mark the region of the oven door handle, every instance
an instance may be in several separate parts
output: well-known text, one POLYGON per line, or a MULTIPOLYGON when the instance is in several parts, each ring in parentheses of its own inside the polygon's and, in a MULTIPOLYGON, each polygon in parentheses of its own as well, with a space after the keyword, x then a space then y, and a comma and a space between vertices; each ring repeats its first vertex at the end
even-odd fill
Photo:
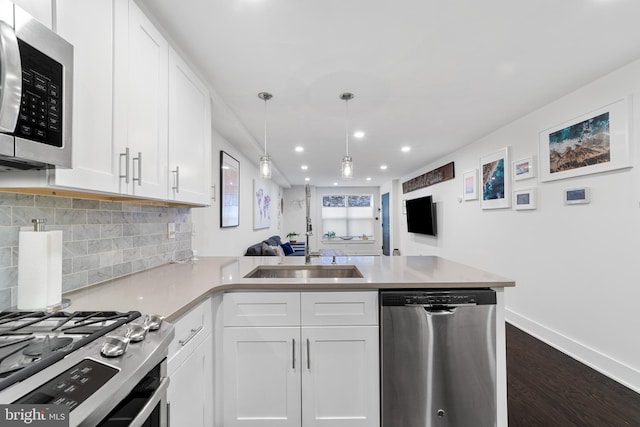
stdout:
MULTIPOLYGON (((164 400, 166 401, 167 390, 169 385, 169 378, 163 378, 160 383, 158 387, 148 401, 141 410, 131 422, 128 427, 139 427, 143 426, 157 405, 164 400)), ((162 411, 162 404, 161 409, 162 411)))
POLYGON ((0 131, 13 133, 16 127, 20 106, 22 91, 22 77, 20 53, 16 36, 12 27, 3 21, 0 21, 0 62, 2 65, 0 67, 0 131))

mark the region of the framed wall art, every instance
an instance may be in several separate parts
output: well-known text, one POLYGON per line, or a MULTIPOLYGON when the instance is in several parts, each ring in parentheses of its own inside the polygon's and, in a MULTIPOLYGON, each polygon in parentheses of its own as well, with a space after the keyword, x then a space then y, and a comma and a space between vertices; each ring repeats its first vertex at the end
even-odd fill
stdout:
POLYGON ((465 201, 472 200, 476 200, 478 197, 477 186, 477 168, 463 173, 463 197, 465 201))
POLYGON ((540 181, 550 181, 623 168, 630 167, 629 140, 630 113, 631 97, 629 96, 573 119, 543 131, 539 135, 539 151, 540 181))
POLYGON ((481 209, 493 209, 508 208, 511 206, 510 173, 509 147, 506 147, 494 153, 483 156, 480 160, 480 172, 482 177, 480 182, 481 204, 481 209))
POLYGON ((529 188, 531 189, 526 189, 514 191, 514 210, 532 210, 536 209, 537 190, 534 188, 529 188))
POLYGON ((254 204, 253 217, 253 228, 258 229, 269 228, 271 224, 271 197, 270 190, 265 180, 258 179, 254 179, 253 204, 254 204))
POLYGON ((240 183, 240 173, 239 169, 240 165, 238 161, 227 153, 221 150, 220 155, 220 181, 221 197, 220 201, 221 223, 221 228, 230 227, 235 227, 239 225, 239 205, 240 183))
POLYGON ((514 181, 523 180, 535 177, 535 171, 534 156, 516 161, 513 162, 513 177, 514 181))

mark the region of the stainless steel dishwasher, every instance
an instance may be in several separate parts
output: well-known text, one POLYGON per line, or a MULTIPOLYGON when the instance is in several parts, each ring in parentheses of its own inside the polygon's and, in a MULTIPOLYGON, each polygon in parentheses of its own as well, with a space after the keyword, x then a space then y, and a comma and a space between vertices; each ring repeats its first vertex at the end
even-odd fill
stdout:
POLYGON ((496 381, 495 292, 489 289, 435 290, 381 291, 381 345, 382 427, 480 427, 496 425, 496 381))

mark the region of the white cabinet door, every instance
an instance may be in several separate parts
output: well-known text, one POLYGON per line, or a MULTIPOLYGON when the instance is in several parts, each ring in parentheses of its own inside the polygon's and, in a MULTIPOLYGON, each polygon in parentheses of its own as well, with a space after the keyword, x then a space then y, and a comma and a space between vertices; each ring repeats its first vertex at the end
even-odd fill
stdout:
POLYGON ((167 397, 169 404, 169 417, 171 426, 209 427, 213 426, 213 360, 212 356, 213 346, 213 339, 211 333, 171 375, 167 397))
POLYGON ((116 1, 116 50, 114 106, 114 137, 119 141, 125 141, 130 151, 130 182, 125 193, 139 196, 163 199, 167 199, 168 113, 168 43, 135 3, 131 0, 126 2, 116 1))
POLYGON ((379 351, 377 326, 329 326, 325 327, 302 327, 303 353, 302 390, 302 427, 379 427, 379 351))
POLYGON ((224 327, 224 427, 242 426, 289 427, 300 427, 300 356, 300 327, 224 327))
POLYGON ((170 48, 169 57, 169 184, 168 194, 170 200, 180 201, 207 205, 211 204, 211 124, 209 94, 206 87, 174 50, 170 48))
POLYGON ((114 23, 113 0, 57 0, 56 5, 57 32, 74 46, 73 130, 73 169, 56 169, 49 184, 53 185, 108 192, 118 192, 119 160, 119 151, 114 142, 113 133, 113 85, 114 23))

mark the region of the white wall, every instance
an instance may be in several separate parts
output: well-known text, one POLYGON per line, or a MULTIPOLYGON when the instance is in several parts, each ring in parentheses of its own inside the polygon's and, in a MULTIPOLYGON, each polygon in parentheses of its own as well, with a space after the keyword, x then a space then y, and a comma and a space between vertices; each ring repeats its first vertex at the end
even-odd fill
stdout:
POLYGON ((253 188, 253 179, 259 179, 259 173, 256 159, 249 160, 245 157, 218 133, 214 130, 212 134, 212 183, 215 187, 215 200, 209 208, 192 208, 192 223, 194 230, 192 237, 192 246, 201 256, 243 256, 247 247, 266 239, 273 235, 280 235, 282 216, 280 212, 280 201, 282 197, 282 189, 272 181, 267 181, 271 192, 271 224, 269 228, 253 230, 253 211, 254 207, 253 188), (225 151, 240 162, 240 218, 238 227, 220 228, 220 149, 225 151))
POLYGON ((637 311, 640 298, 638 263, 640 252, 640 176, 638 146, 640 99, 640 61, 636 61, 500 129, 457 152, 403 178, 395 187, 397 209, 401 209, 402 199, 432 194, 438 205, 438 238, 432 238, 406 233, 406 216, 396 214, 396 222, 400 224, 403 255, 438 255, 512 278, 517 286, 506 291, 507 320, 635 390, 640 392, 640 316, 637 311), (604 106, 633 93, 633 126, 637 131, 630 136, 632 168, 544 183, 535 178, 513 183, 514 189, 538 187, 538 209, 533 211, 497 210, 481 210, 479 201, 457 202, 462 193, 462 176, 465 171, 478 168, 480 157, 507 146, 511 148, 511 160, 518 160, 537 154, 538 132, 604 106), (456 179, 402 195, 400 183, 450 161, 455 161, 456 179), (583 186, 591 188, 591 203, 587 205, 563 205, 563 189, 583 186))

